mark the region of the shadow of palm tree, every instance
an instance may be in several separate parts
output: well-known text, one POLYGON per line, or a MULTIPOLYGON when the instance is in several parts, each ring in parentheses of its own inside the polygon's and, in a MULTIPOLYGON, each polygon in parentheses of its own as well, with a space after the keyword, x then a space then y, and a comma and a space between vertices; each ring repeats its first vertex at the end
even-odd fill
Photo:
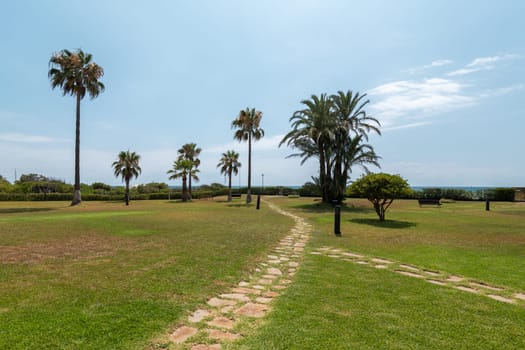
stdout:
MULTIPOLYGON (((334 212, 334 208, 332 204, 323 203, 319 201, 319 202, 308 204, 304 204, 293 206, 293 208, 318 213, 330 213, 334 212)), ((343 203, 341 207, 341 212, 360 213, 367 213, 374 212, 373 208, 359 207, 354 206, 353 204, 349 205, 343 203)))
POLYGON ((57 209, 55 208, 3 208, 5 209, 0 209, 0 213, 2 214, 19 213, 41 212, 48 211, 52 211, 57 209))
POLYGON ((347 221, 359 224, 363 224, 383 228, 398 229, 402 229, 416 226, 416 223, 406 221, 392 220, 379 221, 378 219, 355 218, 347 221))

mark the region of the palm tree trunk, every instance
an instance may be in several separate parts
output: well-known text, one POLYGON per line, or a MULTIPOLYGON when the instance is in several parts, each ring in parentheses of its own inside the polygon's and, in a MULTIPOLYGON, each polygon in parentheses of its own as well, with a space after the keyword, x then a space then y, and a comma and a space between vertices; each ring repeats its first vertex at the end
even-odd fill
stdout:
POLYGON ((323 147, 321 146, 322 145, 318 146, 319 155, 320 171, 320 178, 319 176, 321 191, 322 196, 322 200, 325 204, 326 203, 328 202, 327 193, 326 174, 325 153, 323 147))
POLYGON ((192 174, 191 176, 193 168, 194 167, 191 167, 189 173, 190 174, 189 179, 189 194, 191 198, 192 192, 192 174))
POLYGON ((71 203, 71 206, 77 205, 81 203, 80 180, 80 168, 79 164, 80 148, 80 106, 81 96, 77 93, 76 98, 77 96, 76 103, 76 116, 75 149, 75 173, 74 190, 74 194, 73 199, 71 203))
POLYGON ((248 159, 248 184, 247 193, 246 204, 252 203, 250 202, 252 201, 251 194, 251 155, 252 151, 251 138, 251 131, 248 136, 249 136, 248 141, 249 146, 248 159))
POLYGON ((127 207, 129 204, 129 179, 126 179, 126 184, 125 197, 125 201, 127 207))
POLYGON ((182 179, 182 201, 185 202, 189 200, 187 184, 187 180, 186 176, 183 176, 182 179))
POLYGON ((228 176, 229 180, 228 185, 228 200, 226 201, 231 202, 232 200, 232 192, 231 188, 232 176, 232 169, 230 168, 228 172, 228 176))

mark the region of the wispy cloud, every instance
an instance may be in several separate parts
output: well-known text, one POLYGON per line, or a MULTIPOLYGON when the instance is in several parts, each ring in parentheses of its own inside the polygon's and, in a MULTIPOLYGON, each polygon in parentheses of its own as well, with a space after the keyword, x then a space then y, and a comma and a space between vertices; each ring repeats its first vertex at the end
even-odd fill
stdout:
POLYGON ((506 55, 483 57, 476 58, 464 67, 460 69, 449 72, 446 76, 457 76, 469 74, 480 71, 489 70, 494 69, 499 62, 505 61, 517 58, 517 55, 510 54, 506 54, 506 55))
POLYGON ((62 139, 45 136, 34 135, 30 135, 17 133, 5 133, 0 135, 0 141, 4 142, 19 143, 47 143, 64 142, 68 142, 68 139, 62 139))
POLYGON ((420 73, 429 69, 430 69, 447 65, 454 63, 454 61, 447 59, 439 59, 434 61, 429 64, 418 67, 412 68, 405 70, 405 72, 407 72, 411 74, 420 73))
POLYGON ((463 92, 467 86, 456 81, 438 78, 433 78, 420 81, 399 81, 386 84, 377 87, 369 91, 369 94, 379 101, 370 106, 381 118, 385 127, 393 129, 393 128, 412 127, 426 124, 425 120, 433 113, 439 111, 446 111, 474 104, 475 100, 463 92))

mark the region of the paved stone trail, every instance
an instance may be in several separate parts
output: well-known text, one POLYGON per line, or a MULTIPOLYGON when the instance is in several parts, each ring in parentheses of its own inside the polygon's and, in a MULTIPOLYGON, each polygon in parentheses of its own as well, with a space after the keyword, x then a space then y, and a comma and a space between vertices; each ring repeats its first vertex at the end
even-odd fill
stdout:
POLYGON ((375 268, 380 269, 384 269, 410 277, 418 278, 436 285, 454 288, 462 291, 485 296, 501 302, 525 306, 525 292, 499 286, 495 286, 487 283, 470 279, 466 277, 455 275, 440 271, 434 271, 413 265, 401 263, 392 260, 381 258, 368 256, 331 247, 323 247, 310 252, 310 254, 317 255, 321 255, 375 268))
POLYGON ((267 260, 259 265, 246 281, 241 281, 229 291, 211 298, 207 301, 206 306, 193 311, 169 336, 170 341, 185 348, 194 350, 221 349, 221 343, 235 340, 243 337, 236 326, 242 322, 252 322, 265 316, 271 309, 271 303, 291 283, 291 279, 299 268, 305 246, 311 233, 311 226, 302 218, 285 211, 270 203, 264 202, 272 209, 295 220, 295 225, 290 231, 267 256, 267 260))

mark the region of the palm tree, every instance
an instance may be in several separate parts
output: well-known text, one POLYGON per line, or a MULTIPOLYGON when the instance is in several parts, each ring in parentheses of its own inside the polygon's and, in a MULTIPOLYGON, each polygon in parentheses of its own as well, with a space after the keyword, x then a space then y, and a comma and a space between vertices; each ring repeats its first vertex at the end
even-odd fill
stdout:
POLYGON ((330 154, 332 142, 336 125, 332 112, 333 101, 325 94, 321 94, 320 97, 312 94, 311 99, 300 101, 307 107, 303 109, 296 111, 290 119, 292 123, 292 130, 284 136, 279 145, 286 144, 301 151, 302 152, 290 155, 290 157, 298 156, 303 158, 303 163, 311 157, 317 157, 319 161, 319 179, 323 202, 329 202, 329 191, 330 175, 328 171, 330 168, 330 154))
POLYGON ((247 204, 251 202, 251 167, 252 145, 252 139, 256 141, 260 139, 264 136, 264 130, 260 128, 260 124, 262 117, 262 112, 247 108, 245 110, 241 110, 237 118, 232 123, 232 129, 236 129, 234 135, 234 139, 241 141, 247 141, 249 149, 248 152, 248 185, 246 202, 247 204))
POLYGON ((48 76, 51 81, 52 88, 60 87, 63 91, 63 95, 71 95, 76 97, 76 121, 75 154, 75 172, 74 195, 71 205, 76 205, 81 203, 80 183, 80 163, 79 159, 80 153, 80 101, 85 97, 86 93, 93 99, 97 97, 100 93, 104 91, 105 87, 99 80, 104 74, 103 68, 92 61, 92 55, 84 52, 80 49, 73 52, 67 50, 63 50, 53 54, 49 62, 50 68, 48 72, 48 76))
POLYGON ((179 155, 178 159, 184 159, 192 161, 193 165, 189 172, 189 181, 188 186, 190 197, 192 194, 192 180, 199 181, 197 174, 199 171, 195 168, 198 168, 200 164, 200 159, 199 161, 198 157, 203 149, 197 147, 196 143, 186 143, 177 151, 179 155))
POLYGON ((348 179, 348 174, 351 170, 352 166, 357 165, 361 166, 365 171, 369 171, 364 164, 371 164, 379 167, 378 160, 379 158, 375 153, 371 145, 361 143, 368 140, 368 133, 373 132, 382 135, 379 129, 380 125, 378 120, 372 117, 368 116, 364 108, 370 102, 366 99, 366 94, 362 95, 353 92, 349 90, 345 93, 340 91, 335 95, 330 96, 333 102, 334 119, 337 125, 335 133, 334 143, 335 147, 332 158, 333 176, 333 185, 332 198, 340 201, 343 197, 348 179))
POLYGON ((189 194, 187 186, 187 179, 190 174, 191 170, 194 166, 193 162, 191 160, 183 159, 177 159, 173 164, 173 168, 166 173, 173 174, 168 178, 171 180, 181 178, 182 180, 182 201, 185 202, 191 199, 191 194, 189 194))
POLYGON ((232 173, 236 175, 238 174, 238 169, 242 166, 238 159, 239 158, 239 154, 232 150, 230 150, 224 153, 223 153, 219 163, 218 162, 217 167, 220 167, 221 174, 228 175, 228 202, 232 201, 232 192, 231 188, 232 184, 232 173))
POLYGON ((139 174, 141 173, 141 169, 139 165, 140 155, 137 154, 129 151, 121 151, 118 155, 118 159, 112 163, 114 170, 114 175, 117 177, 121 176, 126 185, 125 194, 125 199, 126 205, 129 205, 129 182, 133 177, 138 178, 139 174))

